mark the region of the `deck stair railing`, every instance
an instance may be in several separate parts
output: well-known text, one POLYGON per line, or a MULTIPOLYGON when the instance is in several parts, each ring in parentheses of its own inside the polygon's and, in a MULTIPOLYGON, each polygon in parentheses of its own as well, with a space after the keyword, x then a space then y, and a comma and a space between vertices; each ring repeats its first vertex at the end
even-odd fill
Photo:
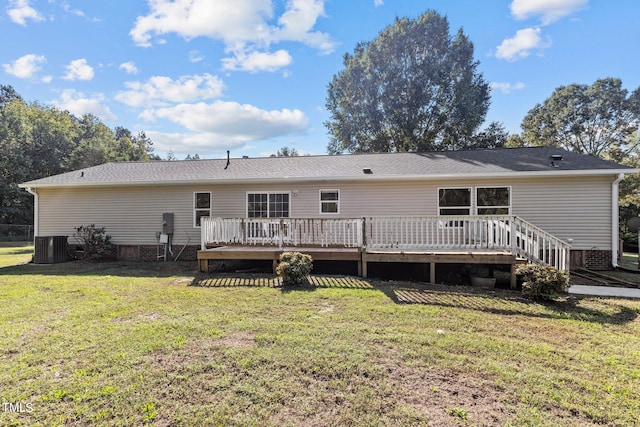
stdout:
POLYGON ((519 258, 564 270, 569 268, 570 245, 515 215, 502 215, 469 216, 456 216, 376 217, 335 219, 315 218, 202 218, 201 223, 202 248, 227 245, 292 247, 335 247, 360 248, 372 251, 378 250, 389 251, 496 251, 509 252, 519 258))

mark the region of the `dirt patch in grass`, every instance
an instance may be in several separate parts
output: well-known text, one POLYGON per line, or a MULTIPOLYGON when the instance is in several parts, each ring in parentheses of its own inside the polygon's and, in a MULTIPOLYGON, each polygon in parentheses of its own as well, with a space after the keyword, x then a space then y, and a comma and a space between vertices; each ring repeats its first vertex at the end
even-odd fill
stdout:
POLYGON ((221 338, 214 341, 214 344, 219 346, 235 348, 244 348, 251 347, 255 345, 255 338, 252 333, 246 332, 238 332, 226 336, 221 338))
POLYGON ((439 371, 405 367, 398 367, 392 373, 393 377, 392 386, 398 390, 399 398, 429 421, 430 425, 445 426, 457 426, 468 421, 469 425, 503 425, 510 413, 514 403, 511 395, 494 385, 492 381, 455 372, 439 371))

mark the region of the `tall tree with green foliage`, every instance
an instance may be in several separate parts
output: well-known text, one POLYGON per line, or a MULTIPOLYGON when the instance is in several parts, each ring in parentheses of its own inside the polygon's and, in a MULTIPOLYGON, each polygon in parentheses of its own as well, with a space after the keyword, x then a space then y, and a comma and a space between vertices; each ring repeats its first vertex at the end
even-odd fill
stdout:
POLYGON ((325 124, 330 134, 329 153, 356 152, 391 152, 448 150, 466 148, 466 144, 484 120, 490 101, 490 89, 477 67, 479 63, 473 59, 473 44, 460 28, 454 36, 449 35, 448 19, 431 10, 416 19, 397 18, 393 25, 386 28, 372 41, 359 43, 352 54, 344 54, 344 69, 334 76, 329 84, 326 106, 332 116, 325 124))
POLYGON ((558 87, 542 104, 538 104, 526 114, 521 125, 523 132, 521 136, 523 144, 531 146, 550 145, 576 152, 583 153, 620 162, 628 155, 634 153, 638 148, 638 139, 630 138, 640 125, 640 88, 635 89, 630 95, 622 86, 621 80, 616 78, 597 79, 592 85, 576 84, 558 87))
POLYGON ((19 224, 28 224, 33 222, 33 198, 26 192, 18 187, 19 183, 112 161, 152 160, 159 158, 154 155, 151 140, 142 132, 133 137, 127 129, 117 127, 115 133, 92 114, 78 118, 66 111, 36 103, 27 103, 9 86, 0 85, 0 223, 19 224))

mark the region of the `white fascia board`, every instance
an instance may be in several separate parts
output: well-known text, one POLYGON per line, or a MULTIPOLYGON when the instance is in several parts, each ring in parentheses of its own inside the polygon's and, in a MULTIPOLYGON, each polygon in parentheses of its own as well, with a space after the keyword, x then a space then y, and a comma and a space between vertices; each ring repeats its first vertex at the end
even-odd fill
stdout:
POLYGON ((337 177, 333 176, 301 177, 286 176, 277 178, 249 178, 193 180, 130 181, 120 182, 45 183, 39 184, 33 182, 29 183, 19 184, 19 188, 48 188, 71 187, 99 187, 132 186, 184 185, 229 184, 264 184, 290 182, 302 183, 307 182, 324 182, 347 181, 363 182, 372 181, 427 181, 450 180, 460 180, 484 178, 494 178, 507 179, 537 177, 547 177, 600 176, 625 174, 624 175, 640 173, 640 169, 601 169, 598 170, 535 171, 513 172, 499 172, 476 174, 451 174, 429 175, 386 175, 382 176, 370 175, 358 175, 337 177))

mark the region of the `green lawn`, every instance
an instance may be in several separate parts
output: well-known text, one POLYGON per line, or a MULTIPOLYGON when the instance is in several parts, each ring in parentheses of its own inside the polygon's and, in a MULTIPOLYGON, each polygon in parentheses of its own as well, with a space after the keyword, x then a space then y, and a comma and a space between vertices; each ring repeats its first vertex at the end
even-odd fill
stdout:
POLYGON ((0 242, 0 268, 29 262, 32 258, 34 251, 33 243, 7 242, 0 242))
POLYGON ((319 426, 332 425, 531 426, 640 425, 640 301, 569 297, 552 304, 531 303, 510 291, 478 291, 465 287, 447 287, 395 282, 387 283, 350 277, 312 276, 310 286, 285 290, 269 275, 199 275, 195 262, 163 263, 103 263, 76 262, 53 265, 25 265, 0 269, 0 401, 11 403, 25 412, 0 411, 0 425, 166 425, 319 426))

